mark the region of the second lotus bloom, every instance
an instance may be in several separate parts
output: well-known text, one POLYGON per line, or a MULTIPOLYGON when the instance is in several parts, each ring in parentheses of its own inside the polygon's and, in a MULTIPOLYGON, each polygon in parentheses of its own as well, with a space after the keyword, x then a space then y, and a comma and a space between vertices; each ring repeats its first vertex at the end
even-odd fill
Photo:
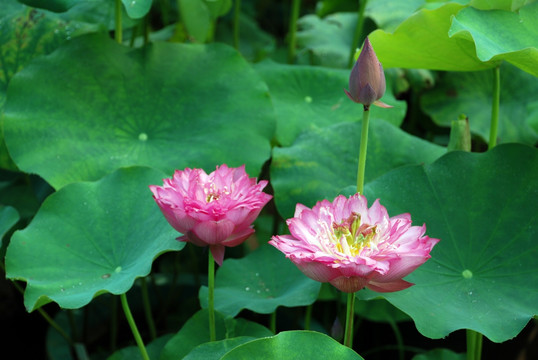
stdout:
POLYGON ((357 194, 347 198, 339 195, 332 203, 327 200, 320 201, 311 209, 300 204, 296 206, 295 216, 287 221, 291 235, 274 236, 269 243, 281 251, 307 276, 317 281, 330 283, 340 290, 348 293, 355 292, 365 287, 378 292, 389 292, 401 290, 414 285, 402 279, 430 258, 429 254, 433 247, 439 240, 425 236, 425 226, 411 226, 410 214, 405 214, 389 217, 385 208, 377 201, 368 209, 366 197, 357 194))
POLYGON ((222 264, 225 248, 239 245, 254 232, 252 224, 259 214, 262 208, 268 203, 272 196, 263 192, 263 188, 267 185, 267 181, 261 181, 257 183, 255 178, 249 178, 243 166, 236 168, 230 168, 224 164, 208 175, 203 169, 186 169, 182 171, 177 170, 171 179, 164 179, 163 186, 150 185, 155 200, 169 223, 178 231, 185 234, 177 240, 187 241, 199 246, 209 246, 215 260, 220 265, 222 264))

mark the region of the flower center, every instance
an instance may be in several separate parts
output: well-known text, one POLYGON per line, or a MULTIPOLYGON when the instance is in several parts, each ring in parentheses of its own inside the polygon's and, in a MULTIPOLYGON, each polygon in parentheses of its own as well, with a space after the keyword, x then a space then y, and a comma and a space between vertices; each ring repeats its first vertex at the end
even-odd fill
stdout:
POLYGON ((347 255, 355 256, 359 255, 362 249, 366 247, 375 247, 376 245, 375 236, 377 232, 377 225, 361 224, 361 219, 360 214, 353 213, 349 218, 345 219, 339 224, 333 222, 332 226, 334 236, 333 240, 335 243, 338 251, 347 255))
POLYGON ((225 186, 221 189, 217 188, 217 186, 213 183, 209 183, 204 187, 204 191, 205 197, 207 203, 210 203, 217 200, 223 196, 229 195, 230 193, 228 186, 225 186))

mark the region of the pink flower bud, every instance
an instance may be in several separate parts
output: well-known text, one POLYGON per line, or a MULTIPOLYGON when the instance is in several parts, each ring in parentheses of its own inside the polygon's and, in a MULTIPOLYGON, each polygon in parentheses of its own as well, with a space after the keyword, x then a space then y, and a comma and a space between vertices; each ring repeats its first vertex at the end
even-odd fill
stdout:
POLYGON ((354 102, 363 104, 367 111, 371 104, 387 108, 391 106, 378 101, 384 94, 386 89, 386 85, 385 78, 382 66, 377 57, 370 43, 368 38, 366 38, 363 48, 358 59, 352 69, 349 81, 349 91, 345 89, 344 90, 348 97, 354 102))

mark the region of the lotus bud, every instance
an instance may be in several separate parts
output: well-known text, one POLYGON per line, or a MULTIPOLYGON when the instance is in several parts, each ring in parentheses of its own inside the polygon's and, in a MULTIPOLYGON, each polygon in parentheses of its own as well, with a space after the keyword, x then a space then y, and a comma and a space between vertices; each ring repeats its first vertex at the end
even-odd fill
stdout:
POLYGON ((371 104, 386 108, 393 107, 378 100, 384 95, 386 88, 385 78, 382 66, 377 57, 372 47, 368 38, 366 38, 364 45, 359 57, 353 67, 349 81, 349 91, 345 89, 344 90, 348 97, 353 101, 364 105, 365 110, 368 110, 371 104))

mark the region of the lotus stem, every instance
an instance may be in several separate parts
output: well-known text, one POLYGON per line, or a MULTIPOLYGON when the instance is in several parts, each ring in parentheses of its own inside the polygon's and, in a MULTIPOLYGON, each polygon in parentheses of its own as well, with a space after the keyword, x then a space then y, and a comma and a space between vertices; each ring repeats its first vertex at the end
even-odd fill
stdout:
POLYGON ((306 307, 305 319, 304 324, 304 329, 306 330, 310 330, 311 319, 313 307, 313 304, 311 304, 306 307))
POLYGON ((129 307, 127 300, 126 293, 120 295, 121 302, 125 315, 134 337, 141 354, 143 360, 150 360, 150 359, 137 327, 129 307))
POLYGON ((111 296, 111 316, 110 343, 110 347, 113 353, 116 349, 117 344, 118 326, 118 300, 116 296, 111 296))
POLYGON ((299 15, 300 11, 301 1, 299 0, 292 0, 292 6, 289 25, 289 32, 288 55, 288 63, 292 64, 295 58, 296 44, 296 40, 297 22, 299 15))
POLYGON ((492 89, 493 96, 492 103, 491 120, 489 141, 488 145, 488 149, 492 149, 496 145, 498 129, 499 114, 500 96, 500 67, 498 66, 493 69, 493 91, 492 89))
POLYGON ((144 310, 150 333, 151 340, 156 340, 156 329, 151 310, 151 306, 149 298, 148 289, 146 278, 141 278, 141 284, 142 298, 144 310))
POLYGON ((354 312, 355 294, 356 293, 352 292, 348 294, 347 303, 346 320, 344 338, 344 345, 352 349, 353 343, 353 332, 354 312))
POLYGON ((240 18, 241 0, 235 0, 234 10, 233 27, 233 40, 234 48, 239 51, 240 41, 240 18))
POLYGON ((363 195, 364 189, 365 167, 366 162, 367 146, 368 139, 369 119, 370 112, 369 107, 365 106, 364 107, 361 137, 360 143, 359 158, 358 168, 357 175, 357 193, 363 195))
POLYGON ((405 352, 403 340, 401 333, 395 321, 390 321, 389 324, 393 330, 397 342, 398 348, 399 360, 404 360, 405 358, 405 352))
POLYGON ((468 329, 466 330, 467 344, 467 360, 481 360, 482 340, 482 334, 473 330, 468 329))
POLYGON ((215 274, 215 262, 211 251, 209 249, 208 270, 208 303, 209 323, 210 337, 210 341, 215 341, 216 339, 215 317, 214 306, 214 288, 215 278, 214 280, 215 274))
POLYGON ((115 3, 115 39, 117 43, 121 44, 122 42, 122 1, 120 0, 116 0, 115 3))
POLYGON ((353 40, 348 61, 348 68, 352 68, 354 61, 354 56, 359 44, 360 36, 363 32, 364 20, 364 13, 367 2, 367 0, 360 0, 359 3, 357 23, 353 40))

